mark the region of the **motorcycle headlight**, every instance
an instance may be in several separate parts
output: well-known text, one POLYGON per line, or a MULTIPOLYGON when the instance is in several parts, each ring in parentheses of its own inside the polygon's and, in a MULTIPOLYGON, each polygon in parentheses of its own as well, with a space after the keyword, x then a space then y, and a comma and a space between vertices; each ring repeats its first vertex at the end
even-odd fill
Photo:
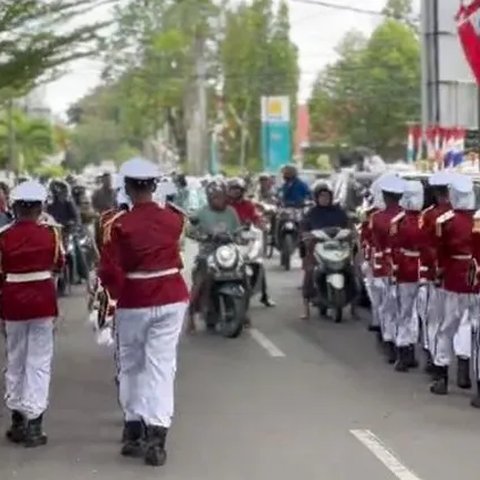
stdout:
POLYGON ((290 221, 286 221, 288 222, 285 222, 284 226, 285 230, 290 230, 290 231, 294 229, 295 227, 295 226, 294 222, 290 221))
POLYGON ((226 269, 230 269, 234 267, 238 260, 238 254, 237 250, 233 247, 228 245, 220 246, 215 253, 215 259, 217 263, 221 268, 226 269))

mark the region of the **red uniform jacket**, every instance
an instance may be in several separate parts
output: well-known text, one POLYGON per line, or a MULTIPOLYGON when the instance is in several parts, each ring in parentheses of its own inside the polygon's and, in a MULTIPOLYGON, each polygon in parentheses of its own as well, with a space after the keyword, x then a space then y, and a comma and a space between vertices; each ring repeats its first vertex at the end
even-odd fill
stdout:
POLYGON ((230 204, 235 210, 239 219, 241 224, 246 224, 250 223, 257 226, 261 223, 261 218, 254 203, 250 201, 245 199, 230 202, 230 204))
POLYGON ((100 279, 114 298, 118 298, 118 308, 144 308, 188 301, 188 289, 180 272, 162 277, 137 279, 128 278, 128 274, 143 272, 155 272, 183 268, 180 252, 180 243, 184 222, 184 215, 170 207, 163 208, 153 202, 135 205, 132 210, 123 214, 113 221, 111 228, 111 239, 105 243, 101 256, 99 272, 100 279))
POLYGON ((450 211, 439 217, 436 223, 436 235, 438 258, 442 273, 442 288, 457 293, 471 293, 472 289, 473 243, 472 239, 473 225, 473 213, 465 211, 454 211, 450 211))
POLYGON ((380 210, 375 207, 370 207, 366 212, 366 218, 362 223, 360 229, 360 246, 363 256, 364 260, 369 261, 371 260, 372 241, 371 221, 372 215, 373 215, 380 210))
POLYGON ((400 206, 394 205, 387 208, 376 213, 371 216, 371 221, 370 225, 372 240, 372 268, 374 277, 384 277, 391 276, 392 270, 390 236, 391 220, 398 215, 402 210, 400 206))
POLYGON ((421 270, 420 253, 425 246, 425 239, 423 230, 420 228, 419 219, 421 212, 407 211, 403 215, 399 214, 396 219, 392 220, 391 229, 391 238, 392 256, 396 281, 399 283, 417 283, 423 277, 421 270))
POLYGON ((0 233, 0 249, 2 278, 1 315, 4 320, 11 321, 19 321, 58 316, 58 309, 55 283, 53 278, 34 281, 12 282, 8 280, 8 274, 21 274, 58 271, 62 268, 64 261, 64 255, 59 232, 51 226, 31 221, 18 221, 7 227, 0 233))
POLYGON ((451 209, 451 205, 448 203, 435 206, 433 205, 423 211, 420 217, 420 227, 424 233, 425 241, 425 248, 422 249, 421 254, 421 261, 424 278, 431 281, 435 280, 441 267, 438 262, 438 255, 436 249, 437 242, 436 239, 436 222, 439 217, 447 212, 451 209))
POLYGON ((472 279, 474 293, 480 293, 480 210, 475 213, 474 217, 474 221, 472 235, 472 241, 473 255, 475 263, 475 275, 472 279))

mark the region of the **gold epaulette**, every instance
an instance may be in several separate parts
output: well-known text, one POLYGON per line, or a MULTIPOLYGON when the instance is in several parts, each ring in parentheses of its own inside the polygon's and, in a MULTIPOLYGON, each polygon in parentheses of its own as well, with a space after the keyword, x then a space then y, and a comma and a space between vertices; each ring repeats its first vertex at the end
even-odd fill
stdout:
POLYGON ((126 212, 122 210, 118 212, 115 215, 107 221, 103 227, 103 235, 102 244, 104 245, 109 242, 111 241, 111 234, 113 225, 118 218, 119 218, 126 213, 126 212))
POLYGON ((0 228, 0 235, 12 227, 15 223, 13 221, 9 223, 0 228))
POLYGON ((398 223, 405 217, 405 213, 406 212, 402 211, 392 218, 390 222, 390 235, 396 235, 398 232, 398 223))
POLYGON ((441 237, 442 233, 442 225, 453 218, 455 214, 453 210, 449 210, 443 214, 438 217, 436 221, 436 235, 437 237, 441 237))
POLYGON ((421 229, 424 227, 425 221, 425 216, 428 212, 432 211, 435 207, 436 206, 432 204, 432 205, 428 207, 422 211, 419 217, 418 224, 419 229, 421 229))
POLYGON ((166 202, 166 206, 170 208, 176 212, 179 213, 184 216, 188 216, 187 212, 183 209, 174 203, 172 202, 166 202))

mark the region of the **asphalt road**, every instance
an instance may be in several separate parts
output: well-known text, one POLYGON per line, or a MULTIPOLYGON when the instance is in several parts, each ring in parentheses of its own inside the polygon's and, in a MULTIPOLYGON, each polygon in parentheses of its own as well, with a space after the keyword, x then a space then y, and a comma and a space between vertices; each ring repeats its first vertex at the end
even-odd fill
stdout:
MULTIPOLYGON (((480 468, 479 446, 480 412, 470 409, 468 394, 454 389, 448 398, 433 397, 428 392, 428 381, 421 372, 398 374, 383 362, 372 335, 366 332, 365 321, 348 319, 341 325, 315 318, 308 322, 301 321, 300 272, 298 268, 288 273, 280 271, 275 263, 269 266, 269 277, 272 294, 277 302, 276 309, 266 309, 254 303, 252 314, 255 329, 236 340, 227 340, 202 333, 182 339, 177 387, 177 416, 168 441, 169 461, 161 471, 145 467, 137 461, 121 458, 119 453, 122 418, 116 400, 111 353, 97 348, 85 323, 86 315, 85 301, 80 290, 62 305, 65 318, 58 332, 51 405, 46 421, 49 443, 46 447, 29 451, 0 439, 0 480, 121 480, 161 478, 165 480, 347 480, 356 479, 383 480, 425 480, 478 479, 480 468)), ((5 430, 9 416, 4 409, 0 418, 0 427, 5 430)))

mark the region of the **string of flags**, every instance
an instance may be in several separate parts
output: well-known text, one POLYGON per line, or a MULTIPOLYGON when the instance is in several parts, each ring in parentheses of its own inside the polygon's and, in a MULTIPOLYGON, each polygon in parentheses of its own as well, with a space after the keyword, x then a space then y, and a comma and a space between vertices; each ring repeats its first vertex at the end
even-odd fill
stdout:
POLYGON ((460 165, 463 161, 465 156, 465 144, 466 130, 462 128, 456 127, 446 128, 438 126, 430 126, 423 131, 420 125, 410 125, 408 130, 407 151, 407 159, 409 163, 417 162, 426 158, 431 162, 435 164, 438 169, 456 167, 460 165))

